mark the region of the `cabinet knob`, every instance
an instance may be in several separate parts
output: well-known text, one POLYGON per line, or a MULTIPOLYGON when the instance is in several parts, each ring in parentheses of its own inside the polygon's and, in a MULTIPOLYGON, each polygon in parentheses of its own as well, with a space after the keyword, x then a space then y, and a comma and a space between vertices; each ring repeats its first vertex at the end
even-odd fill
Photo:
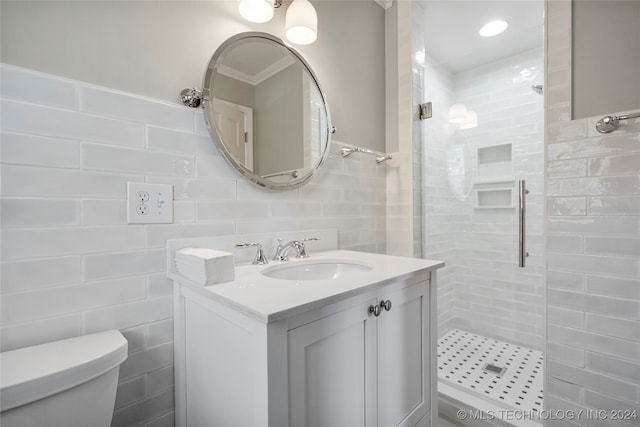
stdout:
POLYGON ((381 306, 379 305, 370 305, 368 309, 368 313, 371 314, 372 314, 376 317, 377 317, 381 314, 382 310, 381 306))
POLYGON ((392 304, 390 300, 382 300, 379 305, 380 308, 386 310, 386 311, 390 311, 392 306, 392 304))

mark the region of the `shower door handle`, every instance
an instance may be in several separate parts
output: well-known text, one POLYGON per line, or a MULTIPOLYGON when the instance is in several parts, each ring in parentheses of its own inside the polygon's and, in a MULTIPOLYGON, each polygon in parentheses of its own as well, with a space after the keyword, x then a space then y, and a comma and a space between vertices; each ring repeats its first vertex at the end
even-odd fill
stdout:
POLYGON ((518 180, 519 190, 519 204, 518 208, 519 222, 519 267, 524 268, 526 265, 526 259, 529 255, 526 249, 526 195, 530 192, 526 189, 525 180, 518 180))

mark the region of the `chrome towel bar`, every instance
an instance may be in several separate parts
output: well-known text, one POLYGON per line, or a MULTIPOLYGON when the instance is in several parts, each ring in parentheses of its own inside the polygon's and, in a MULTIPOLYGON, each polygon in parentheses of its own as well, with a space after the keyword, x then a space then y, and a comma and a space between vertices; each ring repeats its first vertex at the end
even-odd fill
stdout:
POLYGON ((374 155, 376 156, 376 162, 379 164, 387 160, 392 159, 392 156, 388 154, 379 152, 364 148, 358 147, 346 147, 341 149, 341 154, 343 157, 347 157, 353 153, 357 152, 374 155))
POLYGON ((603 133, 609 133, 615 131, 619 126, 619 121, 631 119, 640 117, 640 112, 625 115, 617 116, 606 116, 599 120, 596 124, 596 128, 598 132, 603 133))

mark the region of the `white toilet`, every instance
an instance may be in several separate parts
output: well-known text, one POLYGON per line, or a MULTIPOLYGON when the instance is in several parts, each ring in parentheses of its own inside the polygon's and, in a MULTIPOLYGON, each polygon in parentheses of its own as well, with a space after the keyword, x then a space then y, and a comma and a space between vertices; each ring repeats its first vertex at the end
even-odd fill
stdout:
POLYGON ((0 426, 5 427, 109 427, 113 413, 120 365, 127 357, 128 342, 117 329, 105 332, 93 334, 0 353, 0 426))

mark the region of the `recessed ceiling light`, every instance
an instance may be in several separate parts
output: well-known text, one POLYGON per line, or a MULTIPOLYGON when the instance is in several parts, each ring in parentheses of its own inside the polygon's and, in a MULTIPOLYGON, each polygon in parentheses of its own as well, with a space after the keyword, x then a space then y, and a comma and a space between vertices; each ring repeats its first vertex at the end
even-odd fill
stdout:
POLYGON ((500 20, 496 20, 490 22, 486 24, 479 30, 479 34, 484 37, 491 37, 499 34, 506 30, 508 23, 504 21, 500 20))

